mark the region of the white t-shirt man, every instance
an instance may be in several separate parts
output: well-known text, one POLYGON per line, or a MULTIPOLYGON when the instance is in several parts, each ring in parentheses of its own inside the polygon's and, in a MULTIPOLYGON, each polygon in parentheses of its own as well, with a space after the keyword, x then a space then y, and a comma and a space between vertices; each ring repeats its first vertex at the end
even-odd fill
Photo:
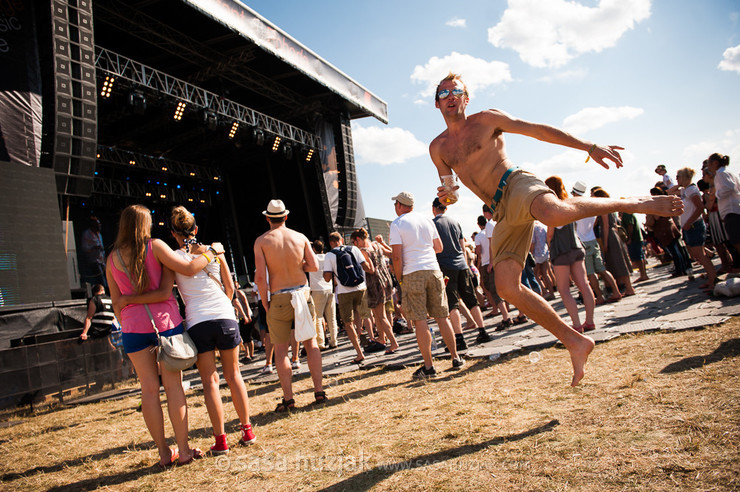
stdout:
MULTIPOLYGON (((488 250, 488 255, 490 255, 490 247, 491 241, 496 223, 492 219, 487 221, 485 228, 485 233, 486 239, 488 246, 486 249, 488 250)), ((490 257, 485 264, 487 266, 490 262, 490 257)))
POLYGON ((323 275, 325 260, 325 254, 316 254, 318 261, 318 270, 315 272, 309 272, 309 279, 310 291, 332 292, 332 283, 324 280, 323 275))
MULTIPOLYGON (((339 295, 352 292, 364 290, 366 289, 366 284, 364 281, 358 285, 353 287, 344 286, 339 282, 337 274, 336 255, 331 251, 325 254, 323 272, 332 272, 337 280, 336 287, 336 294, 339 295)), ((358 247, 353 246, 347 246, 351 249, 351 253, 355 258, 359 264, 365 263, 365 259, 358 247)), ((343 245, 339 247, 348 247, 343 245)))
POLYGON ((441 240, 437 229, 432 219, 413 211, 398 216, 390 225, 389 245, 401 245, 403 249, 403 276, 418 271, 429 270, 436 271, 440 270, 433 244, 435 238, 441 240))
POLYGON ((590 241, 596 240, 594 225, 596 217, 589 217, 577 220, 576 222, 576 231, 579 238, 583 243, 590 241))
POLYGON ((490 240, 486 237, 485 230, 480 230, 482 231, 475 236, 475 242, 476 246, 480 246, 481 255, 480 256, 480 263, 481 267, 488 265, 490 262, 490 240))

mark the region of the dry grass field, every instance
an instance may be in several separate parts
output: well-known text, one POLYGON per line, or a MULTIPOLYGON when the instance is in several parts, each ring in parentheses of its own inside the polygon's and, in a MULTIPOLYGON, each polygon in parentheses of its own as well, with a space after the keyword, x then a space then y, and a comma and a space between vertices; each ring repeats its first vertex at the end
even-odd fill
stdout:
MULTIPOLYGON (((212 457, 162 472, 155 467, 158 457, 133 398, 9 416, 0 430, 0 487, 6 490, 275 490, 690 490, 736 490, 740 488, 740 317, 722 325, 694 331, 649 333, 627 336, 596 346, 582 386, 571 388, 568 354, 561 348, 542 350, 542 360, 532 363, 527 356, 509 357, 497 361, 473 360, 460 372, 444 371, 430 383, 411 380, 412 368, 401 371, 366 370, 326 380, 330 403, 314 409, 309 379, 296 381, 298 411, 286 416, 272 413, 280 393, 277 384, 249 387, 257 443, 250 448, 233 448, 229 457, 212 457)), ((201 392, 188 391, 191 442, 206 451, 213 442, 201 392)), ((235 414, 224 389, 230 445, 237 441, 235 414)), ((448 369, 448 361, 440 361, 437 368, 448 369)))

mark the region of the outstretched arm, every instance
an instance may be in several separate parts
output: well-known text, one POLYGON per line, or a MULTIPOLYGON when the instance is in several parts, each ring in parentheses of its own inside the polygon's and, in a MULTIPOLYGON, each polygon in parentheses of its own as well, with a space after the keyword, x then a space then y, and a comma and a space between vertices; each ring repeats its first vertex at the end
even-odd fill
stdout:
MULTIPOLYGON (((178 255, 164 242, 158 239, 152 240, 152 249, 158 261, 168 268, 183 275, 192 276, 204 268, 213 258, 214 252, 210 251, 189 261, 178 255)), ((224 253, 223 246, 219 243, 215 243, 211 246, 216 250, 216 254, 220 255, 224 253)))
POLYGON ((518 119, 500 110, 489 110, 482 113, 494 127, 504 132, 519 134, 527 136, 543 141, 585 151, 589 157, 608 170, 609 166, 606 160, 612 161, 618 168, 623 166, 622 159, 618 151, 624 147, 614 146, 604 146, 583 140, 555 127, 546 124, 534 123, 518 119))

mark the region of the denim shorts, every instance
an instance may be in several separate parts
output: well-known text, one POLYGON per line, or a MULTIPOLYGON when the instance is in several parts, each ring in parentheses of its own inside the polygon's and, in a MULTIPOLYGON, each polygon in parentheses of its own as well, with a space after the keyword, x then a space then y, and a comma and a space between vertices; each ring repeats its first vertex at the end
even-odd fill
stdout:
POLYGON ((683 230, 683 238, 685 242, 687 247, 693 247, 704 246, 705 243, 706 229, 703 219, 700 218, 694 222, 688 230, 683 230))
POLYGON ((194 325, 188 329, 188 333, 197 347, 198 354, 213 351, 217 348, 220 350, 230 350, 237 346, 241 343, 241 338, 237 320, 230 319, 216 319, 201 322, 194 325))
MULTIPOLYGON (((128 354, 140 351, 152 347, 158 346, 156 333, 152 331, 149 333, 122 333, 123 350, 128 354)), ((167 337, 183 333, 184 328, 182 323, 172 329, 160 332, 160 337, 167 337)))

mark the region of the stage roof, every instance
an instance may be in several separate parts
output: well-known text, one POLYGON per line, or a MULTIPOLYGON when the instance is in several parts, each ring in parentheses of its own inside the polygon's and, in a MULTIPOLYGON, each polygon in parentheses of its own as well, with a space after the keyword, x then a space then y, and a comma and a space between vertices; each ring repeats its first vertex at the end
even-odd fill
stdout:
POLYGON ((308 130, 313 130, 313 114, 346 108, 351 119, 372 116, 383 122, 388 122, 386 103, 286 33, 237 0, 95 0, 94 5, 95 44, 113 51, 274 117, 308 130))

